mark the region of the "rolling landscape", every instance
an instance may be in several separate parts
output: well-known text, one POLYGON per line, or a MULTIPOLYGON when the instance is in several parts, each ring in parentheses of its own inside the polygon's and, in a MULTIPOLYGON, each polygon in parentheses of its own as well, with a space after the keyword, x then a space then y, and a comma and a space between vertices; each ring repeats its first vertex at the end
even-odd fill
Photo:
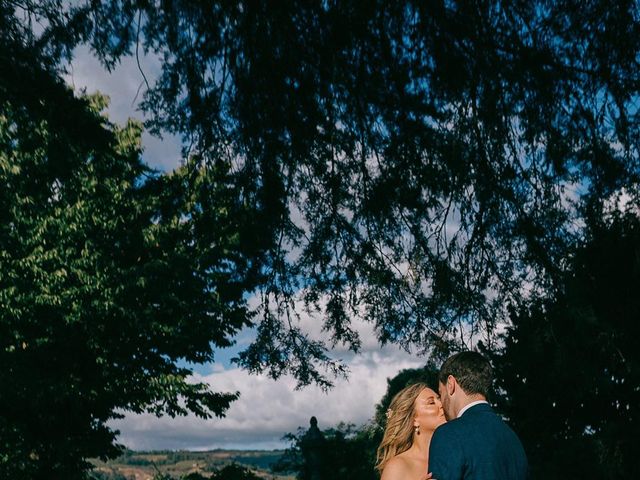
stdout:
POLYGON ((165 477, 179 479, 194 472, 206 477, 210 477, 215 472, 226 466, 234 463, 250 469, 253 473, 261 478, 273 480, 293 480, 296 476, 272 472, 271 467, 279 459, 284 451, 278 450, 268 451, 215 450, 202 452, 180 451, 166 451, 140 452, 128 451, 122 456, 114 460, 107 462, 96 460, 92 462, 95 466, 92 474, 95 479, 104 480, 150 480, 159 474, 165 477))

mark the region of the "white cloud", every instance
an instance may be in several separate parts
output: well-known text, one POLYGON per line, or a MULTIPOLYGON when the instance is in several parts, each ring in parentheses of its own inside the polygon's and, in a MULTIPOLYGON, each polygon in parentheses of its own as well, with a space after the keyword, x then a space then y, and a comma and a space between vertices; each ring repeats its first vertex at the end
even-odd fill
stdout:
POLYGON ((317 416, 320 428, 327 428, 343 422, 361 425, 373 417, 375 407, 386 391, 386 379, 395 376, 401 369, 418 367, 424 364, 426 360, 406 353, 395 347, 388 346, 353 357, 349 365, 351 372, 348 379, 337 380, 333 389, 326 393, 314 386, 295 391, 295 379, 288 377, 275 381, 263 375, 250 375, 245 371, 235 368, 223 371, 216 371, 206 376, 194 375, 194 380, 208 382, 214 391, 241 391, 241 398, 233 403, 225 418, 204 420, 191 416, 176 418, 157 418, 151 415, 127 415, 124 419, 112 422, 112 426, 122 431, 118 441, 133 449, 174 449, 253 448, 268 449, 285 447, 281 437, 288 432, 296 432, 298 427, 308 428, 310 416, 317 416))

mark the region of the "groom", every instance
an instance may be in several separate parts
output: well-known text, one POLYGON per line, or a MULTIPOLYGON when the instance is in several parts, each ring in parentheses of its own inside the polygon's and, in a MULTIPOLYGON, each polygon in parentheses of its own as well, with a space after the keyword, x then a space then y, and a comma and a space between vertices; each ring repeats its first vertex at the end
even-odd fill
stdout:
POLYGON ((430 444, 428 469, 436 480, 517 480, 526 479, 528 470, 527 461, 521 442, 516 435, 491 408, 486 399, 492 380, 492 371, 489 362, 477 352, 466 351, 454 355, 445 361, 439 373, 439 391, 445 415, 449 421, 436 429, 430 444))

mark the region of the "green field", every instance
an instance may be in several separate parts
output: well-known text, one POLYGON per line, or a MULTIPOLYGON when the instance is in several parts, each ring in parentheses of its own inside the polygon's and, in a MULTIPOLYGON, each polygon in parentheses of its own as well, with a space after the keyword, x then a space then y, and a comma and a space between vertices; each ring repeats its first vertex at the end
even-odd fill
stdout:
POLYGON ((208 477, 215 471, 231 463, 236 463, 249 468, 261 478, 277 480, 294 480, 294 475, 289 476, 272 473, 270 467, 279 459, 283 452, 282 450, 264 451, 215 450, 203 452, 179 451, 127 452, 122 456, 107 463, 97 460, 91 462, 96 466, 93 474, 94 478, 102 480, 151 480, 158 472, 179 479, 183 476, 195 472, 208 477))

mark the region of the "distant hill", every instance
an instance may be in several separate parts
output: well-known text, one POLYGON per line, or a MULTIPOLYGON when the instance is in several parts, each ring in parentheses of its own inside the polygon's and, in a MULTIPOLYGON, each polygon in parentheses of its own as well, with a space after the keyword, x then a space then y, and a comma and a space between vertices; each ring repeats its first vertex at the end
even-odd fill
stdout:
POLYGON ((292 480, 296 477, 272 473, 270 468, 283 454, 283 450, 272 450, 268 451, 258 450, 214 450, 202 452, 180 451, 162 451, 142 452, 128 451, 122 456, 106 463, 98 460, 91 461, 96 467, 92 475, 97 480, 152 480, 154 476, 159 473, 178 479, 190 473, 197 473, 208 477, 215 471, 231 463, 236 463, 251 469, 254 473, 262 478, 276 480, 292 480))

